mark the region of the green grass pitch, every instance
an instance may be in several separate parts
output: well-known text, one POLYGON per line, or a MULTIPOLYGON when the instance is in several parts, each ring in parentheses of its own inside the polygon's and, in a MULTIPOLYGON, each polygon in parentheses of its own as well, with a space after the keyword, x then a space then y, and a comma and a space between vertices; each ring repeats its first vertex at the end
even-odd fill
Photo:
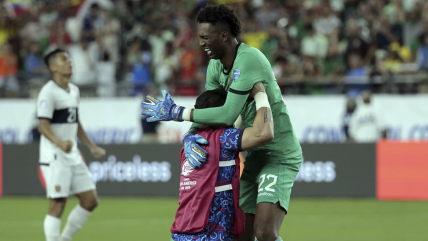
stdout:
MULTIPOLYGON (((379 241, 409 241, 428 240, 428 202, 382 202, 371 199, 304 199, 292 198, 290 205, 290 213, 286 216, 280 233, 284 241, 379 241)), ((101 197, 99 206, 84 227, 75 237, 73 241, 147 241, 170 240, 170 234, 169 230, 174 218, 174 214, 178 204, 176 198, 111 198, 101 197)), ((47 199, 23 197, 18 198, 4 197, 0 199, 0 241, 44 241, 42 223, 48 207, 47 199)), ((66 223, 66 218, 71 209, 77 204, 77 199, 71 198, 68 202, 62 221, 62 225, 66 223)))

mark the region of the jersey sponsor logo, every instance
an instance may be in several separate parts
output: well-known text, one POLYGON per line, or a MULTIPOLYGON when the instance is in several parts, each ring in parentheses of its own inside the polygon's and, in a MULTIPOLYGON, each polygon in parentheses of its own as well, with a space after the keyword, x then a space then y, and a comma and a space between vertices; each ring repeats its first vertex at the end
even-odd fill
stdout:
POLYGON ((235 81, 239 78, 240 74, 240 70, 236 69, 233 74, 233 81, 235 81))
POLYGON ((192 171, 194 170, 187 161, 183 164, 182 169, 181 175, 185 176, 189 176, 192 171))

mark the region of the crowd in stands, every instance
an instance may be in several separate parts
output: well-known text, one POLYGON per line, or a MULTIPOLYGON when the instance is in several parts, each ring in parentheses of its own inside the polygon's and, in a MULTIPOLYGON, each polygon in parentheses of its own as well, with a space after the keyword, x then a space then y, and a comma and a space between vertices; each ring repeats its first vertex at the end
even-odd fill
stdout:
POLYGON ((411 94, 428 92, 427 74, 428 64, 428 1, 418 0, 205 0, 146 0, 142 1, 128 0, 0 0, 0 97, 35 97, 43 84, 51 77, 43 61, 43 54, 57 47, 66 49, 73 60, 73 71, 72 82, 81 88, 83 96, 132 96, 156 93, 161 89, 167 89, 172 95, 193 96, 204 90, 206 69, 209 59, 199 45, 195 19, 198 10, 208 4, 224 3, 234 8, 242 23, 243 30, 239 40, 262 51, 271 63, 273 71, 284 94, 345 94, 357 97, 363 90, 370 90, 375 93, 411 94))

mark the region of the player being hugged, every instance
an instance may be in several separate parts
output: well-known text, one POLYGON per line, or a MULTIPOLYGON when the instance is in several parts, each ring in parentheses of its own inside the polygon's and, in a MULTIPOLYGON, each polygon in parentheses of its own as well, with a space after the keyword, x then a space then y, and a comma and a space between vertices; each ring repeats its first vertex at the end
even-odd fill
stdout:
POLYGON ((49 210, 44 220, 44 231, 47 241, 69 241, 84 224, 98 204, 98 199, 95 186, 88 168, 84 162, 77 147, 76 136, 88 147, 95 158, 102 158, 105 154, 105 150, 94 144, 88 137, 80 122, 78 113, 79 97, 79 88, 69 82, 72 74, 72 65, 71 60, 67 52, 61 49, 56 49, 45 56, 45 62, 53 76, 53 80, 48 81, 42 88, 37 101, 37 113, 39 121, 38 129, 42 135, 40 143, 40 155, 39 160, 44 178, 46 182, 47 197, 49 198, 49 210), (71 195, 76 195, 81 202, 70 213, 63 231, 60 236, 61 218, 67 199, 71 195))
MULTIPOLYGON (((208 5, 199 11, 196 18, 198 25, 198 32, 200 45, 211 59, 207 69, 206 81, 207 90, 221 88, 227 91, 227 98, 224 105, 220 107, 201 109, 191 109, 173 104, 169 113, 163 102, 157 103, 154 111, 143 111, 143 114, 155 116, 151 120, 174 121, 190 121, 195 122, 182 142, 191 144, 195 147, 184 151, 187 159, 191 159, 196 165, 200 165, 205 161, 205 157, 199 155, 196 150, 200 151, 200 144, 194 136, 201 124, 219 124, 231 126, 240 116, 244 127, 251 127, 257 114, 255 101, 248 97, 255 83, 262 82, 264 86, 273 115, 275 135, 273 141, 266 145, 248 150, 244 169, 240 182, 240 206, 246 215, 245 232, 239 240, 244 241, 254 241, 255 237, 261 241, 283 240, 279 237, 279 230, 285 215, 288 211, 291 190, 302 161, 302 151, 292 126, 287 108, 282 98, 280 89, 273 74, 271 66, 265 55, 258 50, 243 43, 239 43, 236 38, 241 33, 241 23, 234 11, 224 5, 208 5)), ((143 104, 143 108, 150 109, 150 104, 143 104)))
MULTIPOLYGON (((245 216, 239 205, 239 194, 240 186, 239 182, 240 168, 239 152, 268 144, 273 140, 274 131, 272 115, 263 84, 257 83, 253 89, 250 97, 256 96, 257 114, 252 127, 241 129, 223 125, 202 125, 197 134, 193 136, 194 140, 185 142, 180 154, 181 167, 179 205, 174 222, 171 229, 173 241, 185 241, 189 240, 198 241, 229 241, 236 237, 241 235, 244 231, 245 216), (187 159, 184 153, 195 148, 193 141, 208 145, 202 147, 203 152, 196 150, 199 155, 207 157, 205 153, 209 154, 204 164, 195 169, 195 159, 187 159)), ((220 89, 206 91, 196 99, 195 109, 203 109, 223 106, 226 100, 227 91, 220 89)), ((155 107, 159 100, 153 96, 146 97, 155 107)), ((170 95, 164 92, 165 102, 172 101, 170 95)))

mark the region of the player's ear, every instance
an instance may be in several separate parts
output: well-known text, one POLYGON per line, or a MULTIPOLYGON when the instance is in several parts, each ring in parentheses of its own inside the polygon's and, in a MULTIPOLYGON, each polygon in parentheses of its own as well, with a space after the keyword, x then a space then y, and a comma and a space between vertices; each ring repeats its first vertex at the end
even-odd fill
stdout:
POLYGON ((222 41, 225 42, 228 40, 229 36, 229 32, 227 31, 223 31, 221 34, 222 41))

